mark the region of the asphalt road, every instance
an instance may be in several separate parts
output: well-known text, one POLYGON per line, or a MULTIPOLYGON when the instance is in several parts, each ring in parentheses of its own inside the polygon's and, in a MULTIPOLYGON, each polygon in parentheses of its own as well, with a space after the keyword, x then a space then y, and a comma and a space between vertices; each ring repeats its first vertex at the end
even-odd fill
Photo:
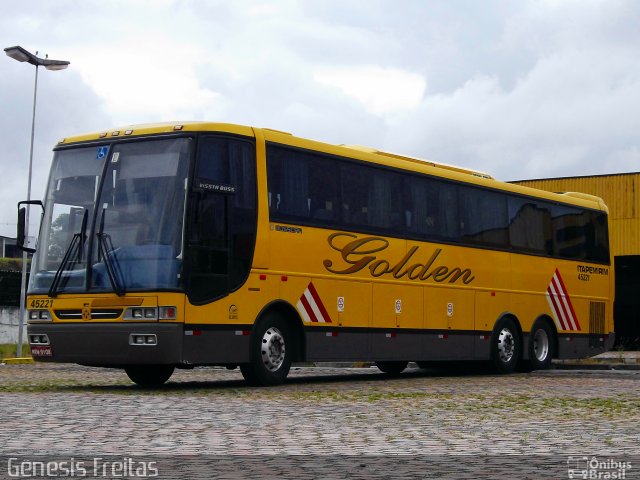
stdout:
POLYGON ((286 384, 274 388, 246 387, 239 372, 210 367, 177 372, 162 390, 145 390, 133 385, 122 371, 66 365, 0 365, 0 478, 36 478, 28 466, 39 459, 58 473, 37 478, 64 477, 71 461, 82 462, 85 472, 75 470, 76 478, 121 478, 123 472, 135 478, 154 471, 162 478, 567 478, 615 471, 624 478, 640 478, 640 371, 549 371, 501 376, 466 368, 428 371, 413 369, 396 378, 379 373, 378 369, 294 368, 286 384))

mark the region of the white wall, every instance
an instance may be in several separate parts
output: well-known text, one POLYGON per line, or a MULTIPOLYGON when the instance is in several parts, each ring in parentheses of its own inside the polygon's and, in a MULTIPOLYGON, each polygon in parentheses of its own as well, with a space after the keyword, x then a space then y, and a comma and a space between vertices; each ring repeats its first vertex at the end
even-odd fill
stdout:
MULTIPOLYGON (((15 307, 0 307, 0 344, 11 343, 17 343, 18 339, 19 321, 19 308, 15 307)), ((26 324, 23 333, 26 340, 26 324)))

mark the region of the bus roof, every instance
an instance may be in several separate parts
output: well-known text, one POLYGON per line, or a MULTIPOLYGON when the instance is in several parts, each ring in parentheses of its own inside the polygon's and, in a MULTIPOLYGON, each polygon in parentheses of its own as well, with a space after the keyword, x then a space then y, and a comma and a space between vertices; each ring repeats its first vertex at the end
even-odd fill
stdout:
POLYGON ((430 166, 467 174, 488 179, 493 179, 493 177, 486 173, 478 171, 450 165, 429 160, 416 158, 374 149, 374 148, 356 145, 339 145, 344 147, 375 154, 403 160, 420 164, 426 164, 430 166))
POLYGON ((598 197, 576 192, 554 193, 497 180, 483 172, 383 151, 368 147, 353 145, 334 145, 294 136, 290 133, 267 128, 257 128, 235 124, 198 121, 186 121, 131 125, 69 137, 58 142, 59 147, 80 143, 97 142, 118 138, 186 132, 210 131, 230 133, 244 136, 255 137, 258 131, 268 141, 285 144, 301 148, 306 148, 340 156, 351 157, 393 167, 421 172, 427 174, 504 190, 531 197, 537 197, 559 202, 579 205, 589 208, 608 211, 604 201, 598 197))

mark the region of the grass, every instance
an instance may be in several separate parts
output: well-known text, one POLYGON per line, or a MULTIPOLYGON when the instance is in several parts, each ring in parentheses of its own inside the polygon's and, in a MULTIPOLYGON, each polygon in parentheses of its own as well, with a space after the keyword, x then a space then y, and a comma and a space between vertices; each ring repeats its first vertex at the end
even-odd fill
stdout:
MULTIPOLYGON (((7 358, 16 358, 17 344, 0 344, 0 360, 7 358)), ((23 357, 29 356, 29 348, 28 344, 25 344, 22 351, 23 357)))

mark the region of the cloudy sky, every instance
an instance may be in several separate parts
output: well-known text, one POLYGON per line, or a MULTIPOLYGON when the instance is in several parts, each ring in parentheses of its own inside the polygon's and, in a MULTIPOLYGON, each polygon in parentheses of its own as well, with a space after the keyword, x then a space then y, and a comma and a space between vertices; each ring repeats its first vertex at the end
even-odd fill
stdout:
MULTIPOLYGON (((33 199, 42 197, 53 145, 64 136, 135 123, 176 120, 212 120, 273 128, 331 143, 359 144, 481 170, 503 180, 640 171, 640 2, 632 0, 577 1, 319 0, 245 1, 183 0, 26 0, 4 2, 0 25, 0 48, 16 45, 72 63, 64 72, 40 70, 34 155, 33 199)), ((16 202, 25 198, 34 74, 33 66, 3 56, 0 60, 0 235, 15 236, 16 202)))

